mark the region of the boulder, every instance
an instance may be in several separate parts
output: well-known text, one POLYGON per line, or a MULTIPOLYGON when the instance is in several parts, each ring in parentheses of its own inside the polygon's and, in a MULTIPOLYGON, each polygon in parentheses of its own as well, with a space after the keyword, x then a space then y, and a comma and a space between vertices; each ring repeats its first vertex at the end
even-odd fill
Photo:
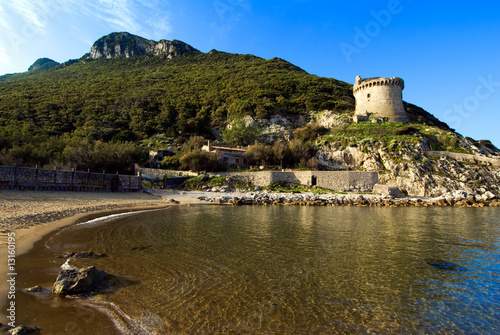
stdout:
POLYGON ((32 327, 21 325, 17 327, 12 329, 8 332, 8 334, 13 335, 20 335, 31 334, 39 331, 41 329, 37 327, 32 327))
POLYGON ((37 285, 29 288, 27 288, 22 290, 23 292, 30 293, 42 292, 43 290, 41 286, 37 285))
POLYGON ((106 271, 99 270, 93 266, 88 267, 67 269, 61 271, 58 276, 56 281, 53 286, 53 292, 62 295, 70 295, 87 294, 97 290, 103 286, 107 275, 106 271))
POLYGON ((388 195, 395 198, 402 198, 406 196, 400 191, 399 187, 385 185, 379 184, 375 184, 372 192, 375 194, 388 195))
POLYGON ((489 191, 487 191, 487 192, 483 194, 483 199, 486 200, 491 200, 496 198, 496 195, 489 191))

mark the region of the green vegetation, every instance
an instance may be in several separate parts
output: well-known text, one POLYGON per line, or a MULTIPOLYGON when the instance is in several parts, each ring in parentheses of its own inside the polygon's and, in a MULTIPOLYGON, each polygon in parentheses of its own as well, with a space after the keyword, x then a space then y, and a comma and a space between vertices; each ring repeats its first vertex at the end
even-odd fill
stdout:
MULTIPOLYGON (((431 149, 435 151, 445 151, 461 153, 472 154, 472 152, 466 150, 459 144, 463 139, 459 134, 452 132, 447 131, 434 127, 430 127, 420 126, 422 136, 427 139, 426 140, 431 149)), ((477 141, 472 140, 473 143, 477 141)))
POLYGON ((37 60, 29 67, 28 71, 41 71, 48 70, 60 64, 48 58, 41 58, 37 60))
POLYGON ((179 188, 189 190, 201 190, 205 187, 209 186, 214 187, 218 186, 219 187, 225 185, 227 181, 227 177, 217 177, 205 175, 201 175, 194 178, 192 178, 184 182, 179 188))
POLYGON ((452 132, 455 131, 445 123, 439 120, 431 114, 419 107, 415 105, 408 103, 404 102, 404 106, 411 123, 422 124, 439 128, 443 130, 452 132))
POLYGON ((274 166, 278 166, 281 168, 293 168, 318 169, 319 163, 315 156, 318 149, 314 143, 319 134, 323 133, 325 129, 315 124, 308 124, 307 126, 294 130, 294 139, 290 141, 276 141, 272 146, 257 142, 253 145, 249 146, 246 155, 251 165, 274 166))
POLYGON ((178 147, 174 156, 169 157, 165 157, 161 163, 161 167, 165 169, 170 169, 177 170, 175 169, 197 171, 218 171, 222 169, 215 153, 209 153, 201 150, 201 149, 205 142, 204 138, 200 136, 193 136, 180 147, 178 147))
POLYGON ((207 187, 211 188, 214 187, 221 187, 225 186, 232 189, 254 189, 254 186, 249 184, 242 181, 237 178, 231 177, 211 176, 203 174, 194 178, 192 178, 184 182, 179 188, 186 190, 202 190, 207 187))
POLYGON ((426 142, 432 150, 468 153, 460 144, 461 136, 453 132, 438 128, 438 127, 415 123, 411 124, 395 123, 390 122, 381 124, 368 122, 362 122, 358 124, 352 123, 346 124, 332 128, 327 134, 318 137, 316 144, 320 146, 328 144, 338 149, 343 149, 349 146, 358 146, 365 147, 369 145, 378 148, 382 147, 390 151, 399 151, 404 146, 426 142))
POLYGON ((297 184, 290 184, 283 182, 274 182, 265 188, 265 189, 269 190, 273 192, 290 193, 303 193, 326 194, 330 194, 334 192, 331 190, 318 187, 308 187, 303 185, 297 184))
POLYGON ((349 85, 335 80, 310 75, 289 63, 279 59, 266 60, 248 55, 236 55, 216 52, 211 54, 187 55, 170 60, 164 57, 103 59, 81 62, 59 69, 54 69, 16 80, 8 80, 0 85, 0 124, 4 127, 11 127, 15 121, 31 124, 36 134, 55 135, 72 132, 90 139, 109 141, 114 139, 133 140, 149 137, 157 133, 165 133, 171 137, 181 133, 211 136, 210 126, 225 126, 229 122, 248 115, 259 118, 275 114, 298 114, 317 109, 326 104, 343 113, 353 108, 353 100, 349 85))
MULTIPOLYGON (((161 164, 163 168, 213 171, 220 169, 215 156, 199 150, 206 139, 221 140, 234 145, 251 145, 247 156, 252 164, 288 168, 317 169, 318 165, 315 155, 319 146, 328 144, 339 149, 358 145, 379 144, 396 151, 403 143, 410 144, 426 139, 434 150, 460 151, 460 139, 447 126, 419 107, 404 103, 413 125, 394 124, 348 123, 328 131, 314 124, 295 130, 291 141, 278 141, 270 145, 255 142, 259 134, 259 128, 245 123, 248 116, 258 120, 274 115, 289 117, 308 117, 310 111, 331 110, 347 120, 354 109, 354 100, 351 85, 334 79, 314 76, 283 60, 276 58, 267 60, 250 55, 230 54, 213 50, 206 54, 194 52, 170 59, 166 56, 122 58, 90 60, 86 56, 60 64, 48 59, 38 59, 26 73, 0 76, 0 165, 45 166, 126 173, 134 162, 145 163, 148 158, 147 151, 154 149, 170 149, 175 152, 175 156, 165 158, 161 164), (424 131, 426 126, 434 130, 428 133, 424 131)), ((121 39, 113 42, 126 44, 134 42, 121 39)), ((178 47, 189 48, 180 42, 174 41, 178 47)))
MULTIPOLYGON (((73 62, 42 71, 19 75, 5 76, 0 84, 0 164, 41 165, 49 164, 64 167, 79 167, 84 166, 61 153, 74 150, 72 144, 86 140, 92 147, 98 143, 114 143, 118 147, 135 142, 136 150, 140 151, 139 143, 160 134, 168 138, 188 138, 196 134, 213 140, 213 128, 225 129, 227 124, 236 119, 235 131, 225 131, 225 137, 232 143, 252 143, 256 129, 241 132, 237 121, 248 115, 257 118, 263 118, 274 114, 293 115, 303 114, 311 110, 327 108, 343 113, 353 109, 353 99, 350 85, 336 80, 311 75, 281 59, 265 60, 254 56, 212 52, 208 54, 186 55, 169 60, 165 57, 136 57, 73 62)), ((105 167, 89 160, 85 165, 92 170, 100 170, 105 167)), ((119 170, 125 170, 127 166, 121 166, 119 170)))
POLYGON ((246 125, 244 119, 237 119, 232 122, 230 128, 224 129, 222 133, 224 141, 231 144, 236 145, 248 145, 254 142, 257 137, 259 133, 259 128, 255 126, 250 125, 246 125))
POLYGON ((363 122, 359 123, 351 123, 331 128, 328 134, 322 137, 323 140, 330 141, 346 138, 355 138, 361 140, 366 139, 375 138, 379 141, 383 141, 388 142, 394 139, 412 139, 415 132, 410 129, 408 129, 414 125, 409 126, 403 123, 389 122, 378 124, 379 123, 363 122))

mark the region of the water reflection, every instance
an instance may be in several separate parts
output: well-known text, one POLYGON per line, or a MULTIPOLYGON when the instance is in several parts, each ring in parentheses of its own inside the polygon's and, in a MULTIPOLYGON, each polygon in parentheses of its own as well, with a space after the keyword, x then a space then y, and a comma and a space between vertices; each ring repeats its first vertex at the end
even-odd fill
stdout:
MULTIPOLYGON (((499 225, 500 211, 495 209, 330 207, 227 207, 179 208, 124 218, 99 226, 75 226, 52 237, 47 243, 53 255, 79 249, 109 254, 107 258, 92 260, 92 264, 113 274, 141 282, 108 295, 95 297, 91 301, 121 320, 131 317, 137 324, 153 333, 321 333, 360 333, 372 331, 383 333, 494 333, 500 331, 498 322, 500 305, 498 256, 500 232, 499 225), (442 269, 428 263, 432 258, 455 264, 466 270, 442 269), (109 312, 109 306, 115 306, 121 313, 109 312)), ((82 266, 90 261, 81 259, 82 266)))

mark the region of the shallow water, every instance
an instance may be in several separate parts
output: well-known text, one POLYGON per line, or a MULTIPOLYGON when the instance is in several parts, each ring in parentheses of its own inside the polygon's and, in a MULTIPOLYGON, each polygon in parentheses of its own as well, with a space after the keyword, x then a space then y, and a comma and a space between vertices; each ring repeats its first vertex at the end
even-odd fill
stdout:
POLYGON ((323 334, 395 333, 490 334, 500 333, 500 209, 330 207, 254 206, 201 206, 188 208, 180 207, 72 226, 41 241, 32 252, 18 258, 18 285, 51 287, 64 260, 54 256, 73 251, 91 251, 108 254, 106 258, 71 261, 76 266, 93 265, 119 278, 120 288, 85 299, 53 298, 50 293, 19 294, 18 323, 33 323, 43 328, 42 334, 106 334, 119 333, 136 334, 323 334))

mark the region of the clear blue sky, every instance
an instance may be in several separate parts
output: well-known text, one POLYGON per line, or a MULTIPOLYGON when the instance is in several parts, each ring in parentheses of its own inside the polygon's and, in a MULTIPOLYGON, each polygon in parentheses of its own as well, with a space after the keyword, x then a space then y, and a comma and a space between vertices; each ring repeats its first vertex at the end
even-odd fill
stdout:
POLYGON ((383 76, 399 76, 405 80, 404 99, 424 108, 456 129, 463 135, 479 139, 491 139, 495 145, 500 146, 500 3, 496 1, 428 1, 406 0, 359 1, 307 0, 170 0, 166 1, 150 0, 0 0, 0 74, 25 71, 37 58, 46 57, 62 62, 79 57, 88 52, 93 42, 102 36, 117 31, 126 31, 151 39, 179 39, 206 53, 212 49, 230 52, 252 54, 265 58, 280 57, 315 75, 334 78, 353 83, 356 75, 364 77, 383 76))

